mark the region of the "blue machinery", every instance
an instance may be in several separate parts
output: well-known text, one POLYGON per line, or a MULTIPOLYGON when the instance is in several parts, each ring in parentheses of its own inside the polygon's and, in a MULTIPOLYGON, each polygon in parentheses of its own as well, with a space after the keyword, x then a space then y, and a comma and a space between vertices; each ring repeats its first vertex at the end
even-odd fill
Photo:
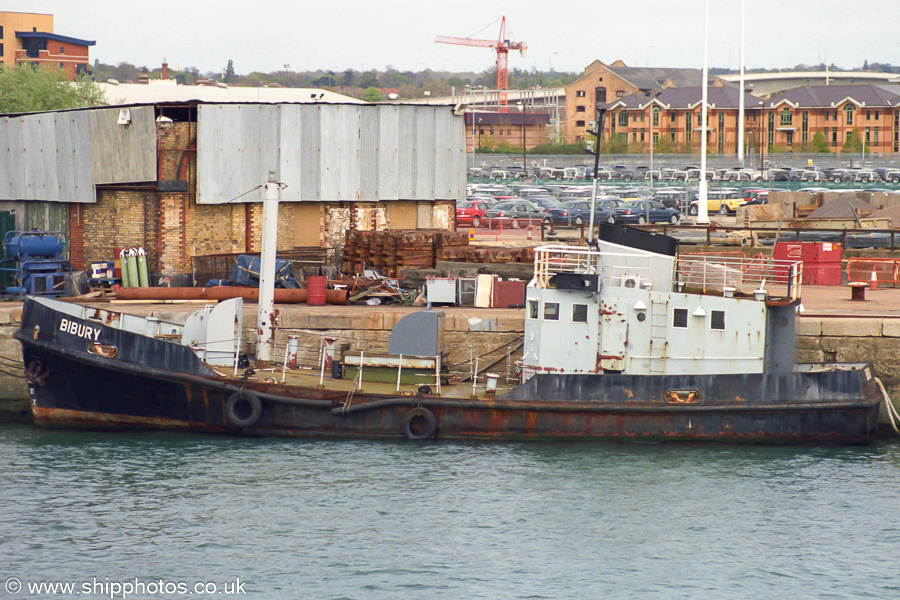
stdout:
POLYGON ((64 258, 67 254, 67 236, 64 232, 18 231, 8 231, 4 240, 5 258, 0 269, 6 294, 23 295, 62 296, 66 294, 66 282, 71 276, 71 263, 64 258))

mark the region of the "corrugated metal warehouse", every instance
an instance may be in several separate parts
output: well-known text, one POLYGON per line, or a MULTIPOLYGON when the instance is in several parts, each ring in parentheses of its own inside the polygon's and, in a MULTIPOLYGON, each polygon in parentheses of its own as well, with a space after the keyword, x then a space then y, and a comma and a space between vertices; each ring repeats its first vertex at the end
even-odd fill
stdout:
POLYGON ((0 117, 0 210, 14 210, 16 229, 62 229, 70 235, 70 258, 76 270, 94 261, 112 260, 117 248, 141 246, 147 250, 152 274, 176 284, 188 283, 193 256, 258 251, 261 220, 262 185, 272 169, 285 185, 279 217, 279 250, 308 247, 339 248, 348 229, 425 228, 452 226, 455 201, 465 195, 465 145, 463 121, 449 107, 427 106, 336 104, 211 104, 189 102, 64 111, 0 117))

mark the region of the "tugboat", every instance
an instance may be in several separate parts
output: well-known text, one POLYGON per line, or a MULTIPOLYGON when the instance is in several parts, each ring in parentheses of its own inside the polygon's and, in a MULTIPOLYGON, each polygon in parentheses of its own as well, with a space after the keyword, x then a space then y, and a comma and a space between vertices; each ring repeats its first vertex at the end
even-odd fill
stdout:
MULTIPOLYGON (((348 367, 346 378, 326 377, 325 369, 291 369, 263 368, 280 361, 270 353, 275 331, 273 304, 266 292, 268 260, 274 264, 274 245, 264 245, 258 324, 261 335, 254 368, 239 367, 243 303, 239 297, 196 312, 182 325, 41 297, 27 297, 17 338, 21 343, 35 423, 50 427, 182 429, 223 434, 427 439, 558 440, 695 440, 756 443, 867 443, 874 437, 882 395, 869 364, 794 364, 794 319, 800 300, 802 264, 679 256, 674 238, 603 223, 598 241, 588 247, 552 245, 536 249, 534 276, 527 288, 521 378, 509 385, 489 376, 482 385, 449 382, 442 368, 443 312, 418 310, 400 320, 391 335, 389 354, 350 351, 332 357, 348 367)), ((277 215, 277 185, 270 176, 264 215, 277 215)), ((275 228, 264 223, 263 237, 275 228)))

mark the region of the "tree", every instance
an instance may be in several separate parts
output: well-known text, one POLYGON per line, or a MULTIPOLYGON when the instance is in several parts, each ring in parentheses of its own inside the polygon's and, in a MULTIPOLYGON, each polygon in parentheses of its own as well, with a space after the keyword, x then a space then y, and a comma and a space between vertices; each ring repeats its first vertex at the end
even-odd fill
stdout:
POLYGON ((365 90, 363 96, 363 100, 367 102, 377 102, 382 100, 382 96, 380 91, 374 87, 370 87, 365 90))
POLYGON ((830 151, 826 140, 824 135, 822 131, 817 131, 813 136, 811 141, 811 145, 809 151, 815 153, 829 153, 830 151))
POLYGON ((233 60, 229 59, 226 67, 224 79, 227 84, 232 81, 235 75, 233 64, 233 60))
POLYGON ((107 104, 101 88, 84 76, 79 77, 73 82, 69 82, 68 77, 64 71, 51 67, 42 67, 36 68, 28 63, 0 68, 0 113, 12 113, 46 111, 102 105, 107 104))
POLYGON ((842 147, 842 152, 851 153, 855 152, 860 153, 862 152, 862 139, 858 130, 854 129, 848 133, 847 138, 842 147))

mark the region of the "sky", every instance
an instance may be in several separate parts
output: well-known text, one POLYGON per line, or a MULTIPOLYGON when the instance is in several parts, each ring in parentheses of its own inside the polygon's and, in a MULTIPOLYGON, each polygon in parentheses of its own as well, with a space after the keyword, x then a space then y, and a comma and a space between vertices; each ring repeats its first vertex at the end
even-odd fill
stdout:
MULTIPOLYGON (((223 71, 230 59, 237 74, 283 70, 375 70, 481 72, 494 67, 497 55, 492 49, 434 43, 437 35, 497 40, 502 16, 506 17, 508 39, 528 44, 524 58, 516 51, 509 52, 509 68, 580 72, 595 59, 608 63, 621 59, 629 67, 702 68, 703 62, 704 0, 644 0, 620 1, 528 0, 313 0, 93 0, 89 3, 66 0, 5 0, 0 11, 53 13, 55 34, 97 41, 90 51, 91 61, 113 64, 124 62, 155 68, 166 59, 172 68, 197 67, 202 73, 223 71)), ((897 0, 870 0, 857 4, 843 0, 746 0, 745 64, 747 68, 783 68, 826 61, 846 69, 860 69, 865 60, 900 65, 900 35, 896 26, 897 0)), ((709 67, 740 68, 741 0, 709 0, 709 67)))

